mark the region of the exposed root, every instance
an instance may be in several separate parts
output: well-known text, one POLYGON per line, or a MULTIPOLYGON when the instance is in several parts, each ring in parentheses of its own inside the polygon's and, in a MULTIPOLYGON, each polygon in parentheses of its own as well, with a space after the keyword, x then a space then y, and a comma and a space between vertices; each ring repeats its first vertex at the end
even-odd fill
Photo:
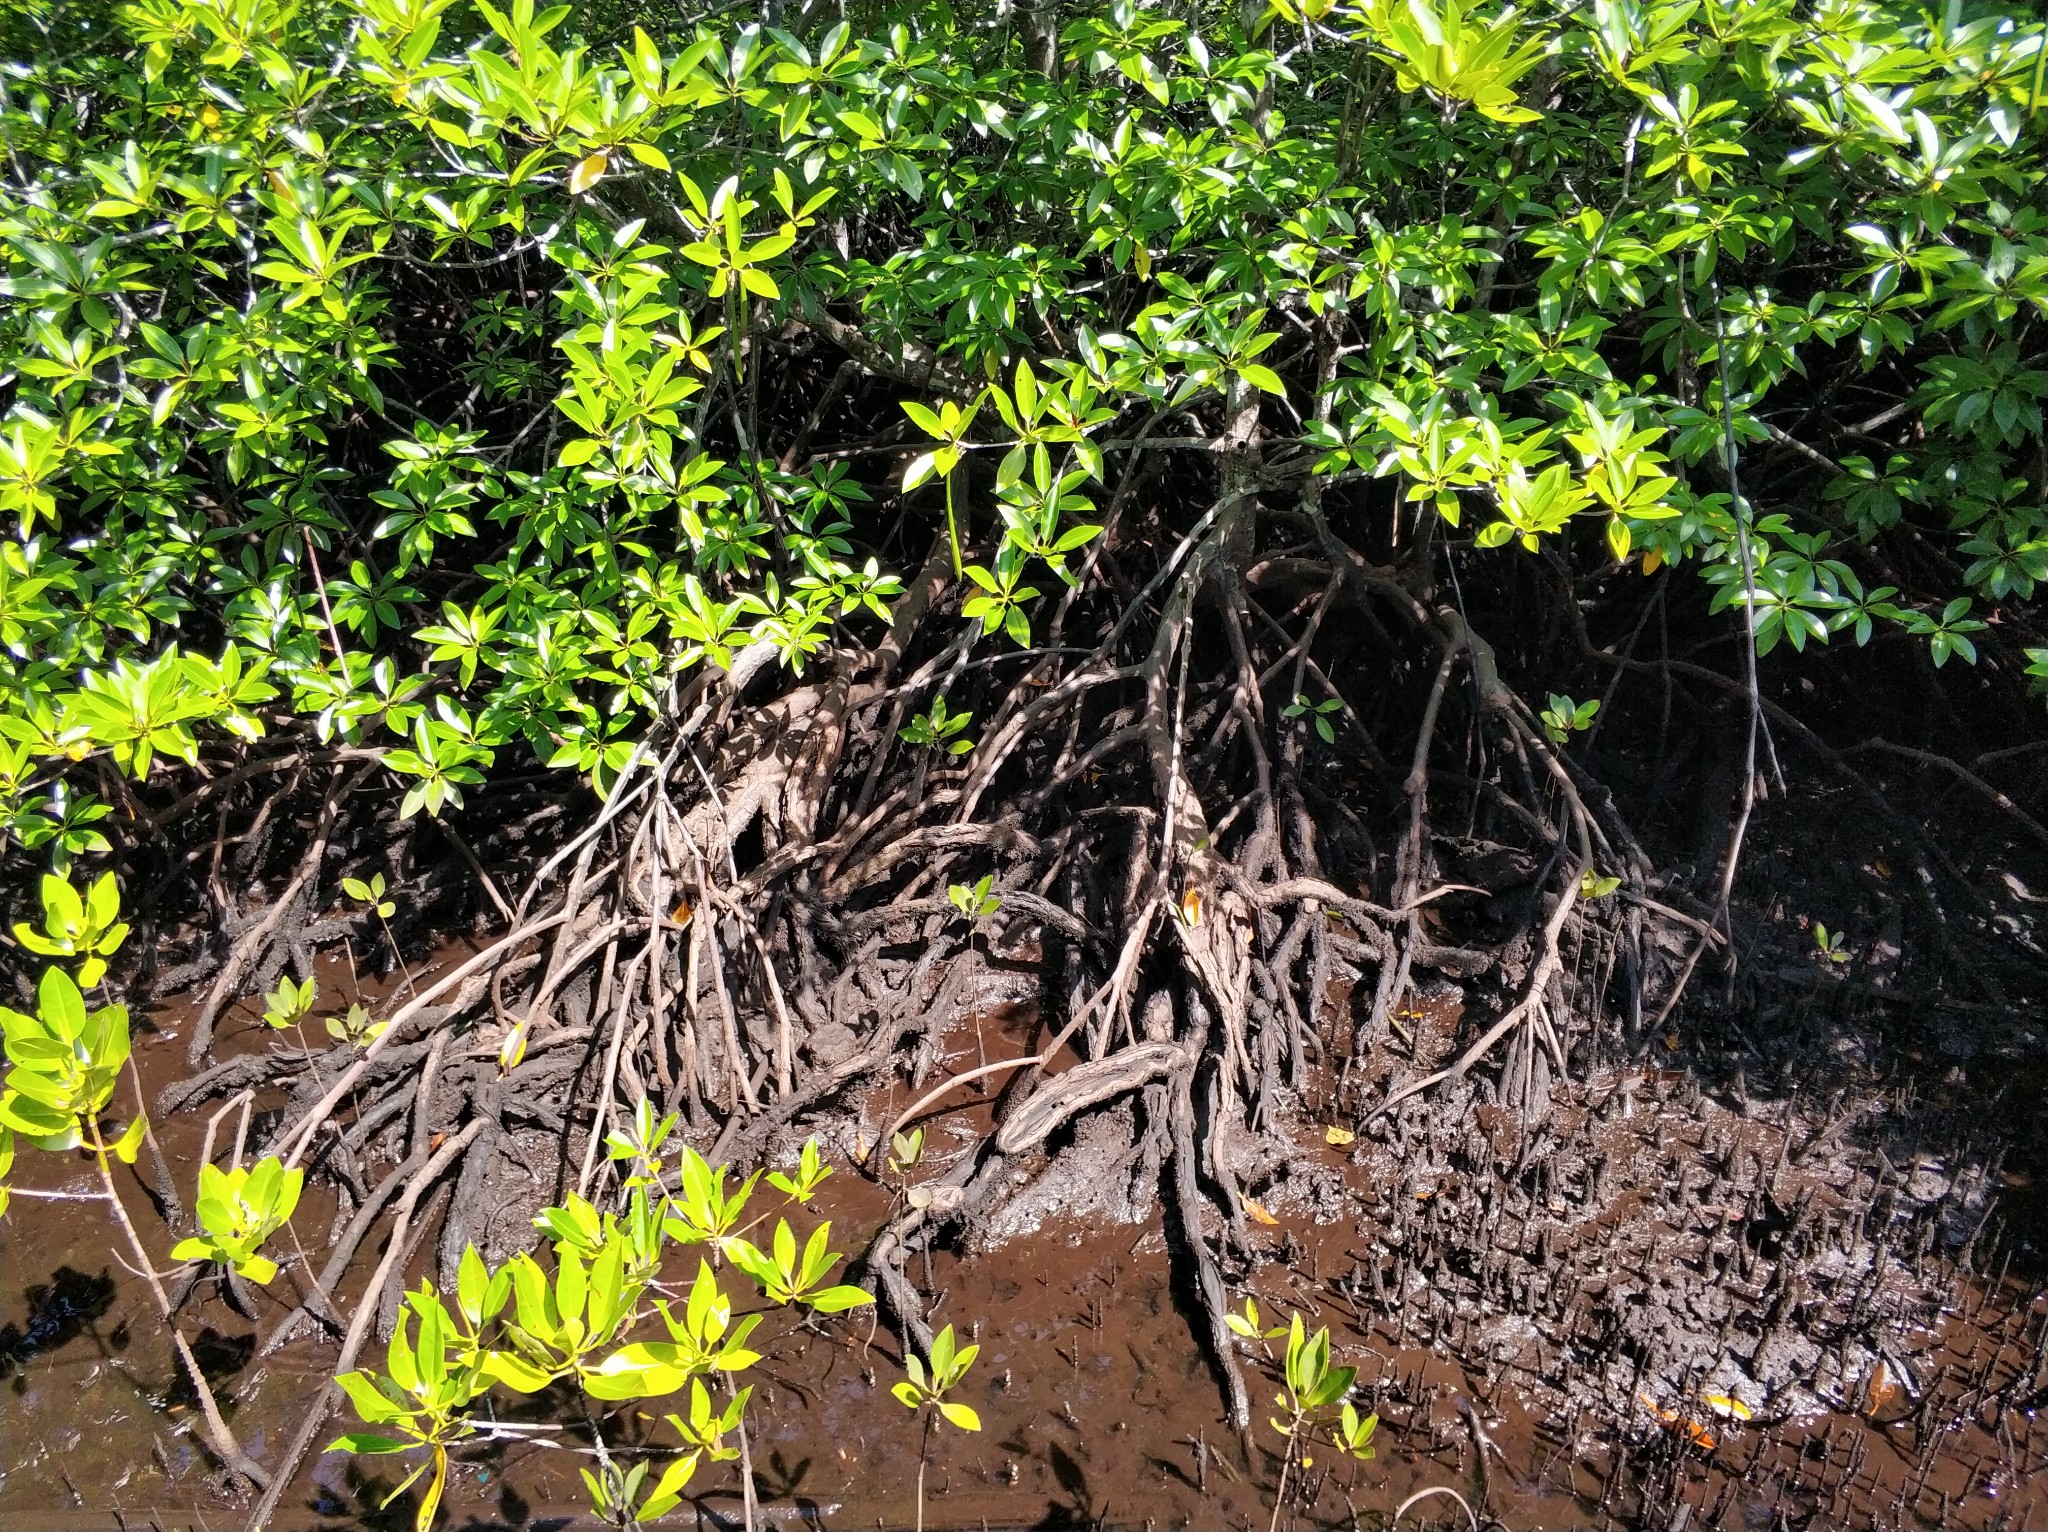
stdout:
MULTIPOLYGON (((1549 740, 1478 631, 1412 572, 1375 566, 1316 515, 1308 544, 1262 552, 1256 403, 1235 383, 1215 449, 1217 493, 1190 528, 1132 544, 1159 550, 1149 572, 1093 548, 1042 649, 984 654, 939 610, 947 595, 943 542, 900 602, 890 634, 766 702, 739 703, 770 657, 765 645, 688 681, 579 830, 475 907, 499 934, 397 1006, 369 1046, 232 1058, 164 1095, 165 1111, 242 1091, 285 1091, 254 1148, 334 1178, 351 1199, 323 1268, 263 1349, 315 1324, 342 1329, 331 1295, 357 1254, 390 1225, 382 1265, 343 1340, 350 1360, 408 1244, 433 1237, 443 1273, 493 1226, 498 1167, 545 1133, 556 1144, 555 1191, 605 1198, 614 1169, 597 1147, 619 1112, 647 1097, 714 1159, 761 1160, 816 1130, 857 1151, 995 1090, 993 1119, 880 1231, 858 1263, 910 1344, 930 1341, 908 1254, 986 1226, 1025 1169, 1102 1113, 1135 1123, 1126 1164, 1165 1205, 1232 1420, 1251 1413, 1227 1325, 1225 1277, 1249 1246, 1235 1147, 1286 1127, 1310 1094, 1356 1126, 1510 1048, 1502 1087, 1533 1122, 1578 1042, 1610 1007, 1634 1022, 1666 1001, 1677 966, 1649 936, 1665 927, 1717 938, 1677 892, 1650 886, 1651 864, 1604 790, 1549 740), (1386 1046, 1420 986, 1440 980, 1459 986, 1473 1040, 1373 1106, 1352 1082, 1362 1055, 1386 1046), (1332 749, 1285 711, 1302 687, 1340 675, 1339 660, 1390 678, 1366 711, 1341 696, 1332 749), (903 719, 938 693, 976 718, 976 747, 958 759, 904 744, 903 719), (995 1050, 961 1022, 999 984, 1036 999, 1036 1033, 995 1050), (1001 907, 991 918, 965 919, 946 891, 989 874, 1001 907), (1373 1003, 1356 1021, 1329 1005, 1337 983, 1364 979, 1373 1003), (1616 899, 1581 899, 1581 878, 1591 871, 1622 880, 1616 899), (887 1084, 891 1106, 871 1120, 869 1090, 887 1084), (449 1187, 445 1219, 426 1193, 449 1187), (370 1186, 363 1165, 395 1165, 370 1186)), ((234 938, 188 1046, 205 1059, 217 1015, 310 918, 343 802, 364 776, 333 771, 313 839, 269 912, 234 938)), ((456 835, 435 848, 473 876, 488 853, 456 835)))

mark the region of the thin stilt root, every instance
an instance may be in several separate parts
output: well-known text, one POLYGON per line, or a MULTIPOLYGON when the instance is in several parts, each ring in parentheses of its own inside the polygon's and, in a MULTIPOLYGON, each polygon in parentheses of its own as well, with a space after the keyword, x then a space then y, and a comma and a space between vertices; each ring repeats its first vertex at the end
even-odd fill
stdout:
MULTIPOLYGON (((1093 556, 1059 610, 1058 634, 1094 630, 1100 642, 977 654, 953 623, 943 540, 910 587, 886 640, 758 705, 738 700, 772 656, 755 649, 683 686, 582 829, 491 902, 505 927, 476 954, 421 983, 369 1046, 228 1061, 176 1090, 179 1104, 281 1082, 290 1098, 256 1149, 349 1183, 356 1162, 380 1153, 400 1168, 357 1192, 314 1293, 332 1292, 349 1259, 399 1207, 416 1219, 426 1175, 459 1186, 439 1250, 445 1268, 486 1225, 491 1171, 513 1134, 544 1130, 560 1145, 559 1186, 604 1198, 612 1165, 595 1148, 617 1112, 644 1095, 714 1156, 755 1160, 808 1131, 875 1142, 864 1096, 883 1082, 908 1086, 897 1124, 958 1108, 970 1083, 997 1090, 994 1124, 944 1174, 945 1195, 887 1224, 858 1263, 913 1343, 927 1330, 905 1254, 979 1229, 1075 1117, 1115 1106, 1137 1122, 1134 1161, 1152 1168, 1233 1419, 1250 1409, 1223 1319, 1226 1276, 1247 1246, 1232 1141, 1275 1130, 1320 1067, 1342 1082, 1427 974, 1462 981, 1476 1035, 1449 1060, 1372 1102, 1349 1102, 1355 1124, 1477 1067, 1505 1039, 1560 1073, 1607 997, 1575 975, 1626 971, 1632 1017, 1664 998, 1644 927, 1708 928, 1673 892, 1648 893, 1649 862, 1603 792, 1554 746, 1462 612, 1424 597, 1413 575, 1375 566, 1316 517, 1309 545, 1263 554, 1255 403, 1232 394, 1216 452, 1219 495, 1143 580, 1093 556), (949 1033, 982 980, 1019 969, 1041 973, 1039 1036, 958 1074, 945 1064, 949 1033), (1353 673, 1426 675, 1426 689, 1389 681, 1368 714, 1340 695, 1332 750, 1287 712, 1296 686, 1353 673), (1517 859, 1512 875, 1478 881, 1447 866, 1439 813, 1472 790, 1468 808, 1517 859), (973 751, 957 758, 904 744, 901 720, 938 692, 977 721, 973 751), (1449 932, 1488 899, 1519 906, 1526 961, 1449 932), (1370 976, 1372 1009, 1356 1027, 1329 1014, 1330 985, 1370 976), (991 918, 964 920, 945 891, 988 874, 1001 907, 991 918), (1582 900, 1581 880, 1593 870, 1622 879, 1622 899, 1582 900), (1503 1001, 1489 1022, 1480 981, 1492 979, 1503 1001)), ((212 986, 209 1021, 274 934, 252 926, 212 986)), ((335 784, 284 907, 317 875, 338 804, 353 782, 335 784)), ((339 1318, 315 1295, 266 1340, 339 1318)))

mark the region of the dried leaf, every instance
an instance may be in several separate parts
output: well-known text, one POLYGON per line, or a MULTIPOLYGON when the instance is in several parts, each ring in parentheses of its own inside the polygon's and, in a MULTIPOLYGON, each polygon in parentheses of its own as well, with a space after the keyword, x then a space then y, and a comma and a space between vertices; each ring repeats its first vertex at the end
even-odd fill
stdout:
POLYGON ((1663 1424, 1677 1433, 1690 1437, 1694 1444, 1705 1450, 1711 1450, 1715 1445, 1715 1439, 1705 1427, 1674 1409, 1667 1409, 1658 1405, 1645 1394, 1638 1393, 1637 1397, 1647 1410, 1663 1424))
POLYGON ((1701 1396, 1702 1402, 1724 1418, 1747 1420, 1752 1419, 1752 1412, 1748 1406, 1734 1396, 1715 1393, 1706 1393, 1701 1396))
POLYGON ((1354 1144, 1356 1136, 1353 1131, 1337 1126, 1329 1126, 1325 1132, 1326 1142, 1331 1146, 1341 1148, 1354 1144))
POLYGON ((1184 924, 1190 927, 1197 926, 1200 922, 1202 911, 1202 895, 1198 888, 1190 887, 1185 892, 1180 903, 1180 914, 1184 924))
POLYGON ((1279 1220, 1260 1203, 1255 1199, 1248 1197, 1244 1199, 1246 1210, 1255 1222, 1269 1226, 1278 1226, 1279 1220))

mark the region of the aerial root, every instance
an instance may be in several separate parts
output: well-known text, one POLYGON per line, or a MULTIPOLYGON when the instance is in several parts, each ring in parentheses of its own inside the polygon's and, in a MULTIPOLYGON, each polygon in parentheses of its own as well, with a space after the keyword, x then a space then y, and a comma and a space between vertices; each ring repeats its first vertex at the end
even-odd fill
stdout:
MULTIPOLYGON (((1533 870, 1532 952, 1509 1007, 1448 1065, 1353 1111, 1354 1126, 1471 1069, 1513 1033, 1525 1083, 1568 1062, 1558 987, 1571 978, 1574 1009, 1598 1004, 1616 967, 1642 976, 1640 923, 1694 919, 1642 892, 1648 865, 1607 798, 1548 743, 1471 628, 1337 559, 1314 562, 1307 615, 1261 611, 1269 584, 1234 580, 1227 504, 1173 550, 1157 577, 1102 619, 1103 644, 968 660, 957 641, 936 646, 900 685, 894 667, 922 643, 914 621, 874 655, 812 685, 767 734, 734 701, 758 662, 742 655, 728 680, 699 676, 612 781, 590 821, 493 900, 504 927, 477 952, 418 983, 369 1045, 231 1058, 164 1094, 165 1109, 282 1084, 288 1106, 257 1147, 350 1185, 353 1207, 301 1302, 262 1341, 267 1352, 314 1323, 342 1332, 334 1286, 382 1228, 386 1269, 431 1238, 444 1277, 491 1219, 492 1171, 514 1136, 542 1130, 559 1146, 558 1190, 602 1200, 619 1172, 597 1146, 638 1099, 675 1114, 711 1160, 754 1163, 821 1127, 875 1163, 894 1132, 982 1101, 994 1118, 855 1258, 910 1345, 931 1339, 908 1255, 984 1227, 1030 1165, 1087 1115, 1130 1101, 1140 1122, 1127 1161, 1153 1178, 1233 1421, 1248 1423, 1250 1406, 1227 1324, 1226 1270, 1252 1252, 1230 1136, 1275 1132, 1325 1068, 1341 1102, 1390 1017, 1426 971, 1473 981, 1502 966, 1498 950, 1459 944, 1438 918, 1494 891, 1443 873, 1432 810, 1467 781, 1444 767, 1460 727, 1488 744, 1486 813, 1533 870), (1392 824, 1370 825, 1310 778, 1307 724, 1283 719, 1281 683, 1320 671, 1309 654, 1327 611, 1348 600, 1431 661, 1392 824), (985 1010, 991 987, 1035 976, 1042 1003, 1033 1037, 953 1061, 960 1015, 985 1010), (897 736, 917 699, 943 685, 975 716, 975 749, 957 758, 909 747, 897 736), (1191 615, 1202 600, 1242 606, 1218 657, 1197 645, 1191 615), (1374 1005, 1360 1025, 1327 1013, 1332 983, 1371 976, 1374 1005), (1592 868, 1623 877, 1628 905, 1580 901, 1580 879, 1592 868), (997 909, 978 916, 951 891, 988 874, 997 909), (908 1105, 871 1121, 868 1094, 886 1082, 908 1105), (1012 811, 988 820, 978 805, 998 796, 1012 811), (367 1185, 363 1165, 395 1166, 367 1185)), ((270 937, 244 932, 209 996, 209 1023, 270 937)), ((392 1312, 380 1273, 341 1338, 351 1362, 368 1323, 392 1312)), ((1340 760, 1385 759, 1347 702, 1340 760)), ((327 838, 354 778, 330 785, 316 842, 327 838)), ((324 849, 305 855, 280 909, 316 880, 324 849)), ((927 604, 943 586, 943 558, 920 575, 927 604)))

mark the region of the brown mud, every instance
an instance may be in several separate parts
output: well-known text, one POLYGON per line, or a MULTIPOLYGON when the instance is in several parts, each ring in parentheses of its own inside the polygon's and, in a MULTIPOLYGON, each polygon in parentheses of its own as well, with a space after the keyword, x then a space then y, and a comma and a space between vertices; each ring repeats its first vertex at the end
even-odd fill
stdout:
MULTIPOLYGON (((1404 1499, 1434 1484, 1456 1489, 1488 1524, 1511 1528, 2027 1527, 2048 1524, 2048 1433, 2035 1419, 2048 1397, 2048 1300, 2033 1272, 2031 1177, 1995 1148, 1997 1102, 2038 1100, 2040 1041, 2020 1020, 1926 1040, 1915 1076, 1944 1082, 1931 1096, 1887 1079, 1882 1015, 1859 1032, 1855 1002, 1804 984, 1776 1014, 1753 1015, 1719 1047, 1675 1032, 1650 1042, 1660 1067, 1595 1065, 1578 1078, 1549 1079, 1539 1051, 1522 1078, 1547 1110, 1525 1114, 1480 1078, 1361 1125, 1359 1108, 1416 1065, 1394 1047, 1342 1085, 1325 1071, 1275 1105, 1290 1151, 1241 1131, 1220 1141, 1246 1194, 1242 1220, 1215 1220, 1233 1300, 1325 1325, 1382 1423, 1371 1464, 1320 1453, 1282 1519, 1296 1527, 1384 1527, 1404 1499), (1740 1033, 1769 1024, 1769 1051, 1740 1033)), ((965 1390, 986 1429, 932 1442, 927 1526, 1263 1528, 1272 1521, 1279 1438, 1265 1424, 1274 1368, 1245 1345, 1256 1422, 1248 1440, 1230 1429, 1171 1220, 1162 1225, 1118 1114, 1125 1104, 1064 1129, 966 1252, 913 1250, 905 1269, 931 1312, 983 1346, 965 1390)), ((247 1516, 210 1465, 142 1285, 113 1260, 100 1204, 21 1197, 0 1234, 0 1524, 8 1528, 221 1528, 247 1516)), ((887 1391, 901 1372, 896 1339, 860 1318, 805 1330, 775 1318, 750 1415, 756 1492, 764 1523, 832 1528, 910 1526, 920 1432, 887 1391)), ((331 1343, 310 1333, 261 1352, 305 1277, 295 1254, 271 1291, 199 1287, 185 1308, 202 1359, 252 1456, 270 1459, 318 1393, 331 1343)), ((442 1524, 465 1529, 581 1526, 576 1430, 463 1451, 442 1524)), ((316 1458, 284 1499, 283 1527, 409 1526, 409 1495, 379 1509, 404 1472, 334 1454, 316 1458)), ((910 1099, 899 1084, 826 1145, 838 1170, 811 1212, 833 1220, 835 1247, 856 1255, 899 1206, 898 1195, 849 1166, 910 1099)), ((946 1073, 1036 1047, 1036 1010, 1002 1000, 1018 976, 987 975, 979 1002, 943 1030, 946 1073)), ((991 1129, 993 1099, 970 1085, 926 1113, 928 1180, 991 1129)), ((475 1235, 496 1256, 528 1239, 518 1219, 553 1198, 557 1146, 541 1134, 526 1156, 527 1187, 475 1235)), ((1450 988, 1403 1004, 1397 1036, 1419 1062, 1452 1047, 1460 999, 1450 988)), ((138 1031, 137 1056, 150 1094, 179 1079, 188 1006, 169 1006, 138 1031)), ((739 1524, 737 1470, 703 1471, 674 1524, 739 1524)), ((84 1164, 37 1155, 17 1175, 29 1192, 89 1193, 84 1164)), ((316 1178, 295 1224, 317 1266, 336 1201, 316 1178)), ((174 1165, 198 1159, 210 1107, 159 1123, 174 1165)), ((223 1056, 292 1044, 253 1025, 246 1003, 224 1017, 223 1056)), ((1464 1523, 1441 1496, 1410 1512, 1403 1525, 1464 1523)), ((343 1303, 380 1254, 372 1242, 342 1284, 343 1303)), ((543 1397, 520 1414, 560 1426, 543 1397)), ((413 1259, 414 1280, 434 1272, 431 1246, 413 1259)), ((147 1157, 129 1190, 147 1206, 147 1157)))

